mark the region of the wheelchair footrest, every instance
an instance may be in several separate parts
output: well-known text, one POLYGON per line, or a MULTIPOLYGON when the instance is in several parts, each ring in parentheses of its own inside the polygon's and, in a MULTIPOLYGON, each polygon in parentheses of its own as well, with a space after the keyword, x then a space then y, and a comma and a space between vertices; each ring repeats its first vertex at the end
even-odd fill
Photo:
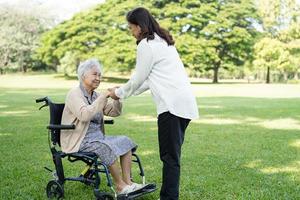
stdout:
POLYGON ((157 189, 155 184, 147 184, 146 186, 140 189, 130 193, 122 195, 118 195, 117 200, 131 200, 144 195, 155 191, 157 189))

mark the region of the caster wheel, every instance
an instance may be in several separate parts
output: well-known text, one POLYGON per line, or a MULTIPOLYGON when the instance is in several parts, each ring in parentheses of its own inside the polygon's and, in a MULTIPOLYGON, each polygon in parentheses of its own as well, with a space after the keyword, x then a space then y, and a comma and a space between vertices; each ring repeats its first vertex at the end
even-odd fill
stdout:
POLYGON ((64 193, 63 187, 59 182, 55 180, 50 180, 52 181, 49 181, 46 188, 46 192, 48 199, 61 199, 63 197, 64 193))

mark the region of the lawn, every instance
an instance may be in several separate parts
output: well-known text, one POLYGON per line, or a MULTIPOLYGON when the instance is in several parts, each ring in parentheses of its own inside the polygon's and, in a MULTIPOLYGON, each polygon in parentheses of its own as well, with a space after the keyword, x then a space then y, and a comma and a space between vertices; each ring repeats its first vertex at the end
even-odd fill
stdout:
MULTIPOLYGON (((230 83, 214 85, 195 82, 193 86, 197 99, 201 118, 192 122, 187 130, 182 152, 182 163, 180 199, 185 200, 210 199, 300 199, 300 85, 264 84, 242 84, 230 83)), ((39 97, 48 96, 56 102, 63 102, 67 90, 78 83, 74 80, 67 81, 50 75, 14 76, 0 76, 0 150, 1 154, 0 167, 0 199, 46 199, 45 186, 52 177, 50 173, 43 169, 46 166, 53 169, 53 165, 48 145, 48 139, 46 127, 49 117, 48 109, 38 110, 38 106, 34 100, 39 97)), ((149 93, 130 98, 124 102, 123 114, 115 120, 115 125, 105 127, 107 134, 114 135, 124 134, 132 138, 139 146, 138 152, 143 164, 148 182, 155 182, 159 187, 161 182, 161 165, 158 153, 158 149, 155 107, 149 93)), ((79 183, 66 182, 65 187, 65 199, 79 200, 86 199, 94 199, 92 188, 79 183)), ((77 176, 84 165, 80 163, 75 163, 64 162, 66 176, 77 176)), ((159 189, 155 193, 145 196, 144 200, 156 200, 159 196, 159 189)), ((105 83, 100 86, 103 89, 121 83, 105 83)), ((134 179, 138 178, 135 168, 134 179)), ((101 188, 106 188, 104 183, 101 188)))

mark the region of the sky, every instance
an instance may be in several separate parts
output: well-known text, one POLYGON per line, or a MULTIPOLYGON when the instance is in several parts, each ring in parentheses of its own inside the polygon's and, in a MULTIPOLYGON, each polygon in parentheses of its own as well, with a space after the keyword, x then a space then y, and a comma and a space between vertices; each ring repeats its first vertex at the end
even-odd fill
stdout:
POLYGON ((13 7, 16 9, 27 12, 36 12, 45 16, 53 18, 58 22, 69 19, 76 13, 94 6, 98 4, 102 3, 106 0, 0 0, 0 7, 6 7, 4 6, 13 7))

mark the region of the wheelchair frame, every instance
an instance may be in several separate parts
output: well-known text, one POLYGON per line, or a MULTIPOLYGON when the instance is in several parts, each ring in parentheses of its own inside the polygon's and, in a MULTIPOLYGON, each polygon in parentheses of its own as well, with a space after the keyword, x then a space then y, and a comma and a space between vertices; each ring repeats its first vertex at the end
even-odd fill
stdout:
MULTIPOLYGON (((54 179, 49 181, 46 188, 46 193, 48 198, 51 199, 55 198, 60 199, 64 197, 64 183, 67 181, 78 181, 83 183, 94 187, 94 194, 97 200, 111 200, 115 199, 120 200, 125 200, 134 199, 141 196, 152 192, 156 190, 156 184, 148 184, 139 191, 135 191, 131 193, 122 195, 117 195, 116 191, 114 190, 112 181, 110 177, 108 168, 105 164, 98 160, 97 154, 91 152, 87 152, 65 153, 59 150, 57 146, 61 147, 60 146, 60 131, 66 129, 75 129, 75 125, 62 125, 61 122, 62 113, 64 108, 64 104, 59 104, 53 103, 48 97, 44 97, 39 99, 36 99, 36 103, 44 102, 44 105, 40 106, 39 110, 44 107, 49 106, 50 116, 50 122, 47 127, 48 131, 48 137, 49 147, 51 151, 52 157, 55 167, 55 171, 45 167, 46 170, 52 172, 54 179), (69 162, 83 161, 87 165, 78 177, 65 177, 62 161, 66 156, 69 162), (107 184, 113 192, 114 196, 107 192, 101 192, 99 188, 101 181, 101 177, 98 173, 105 173, 107 182, 107 184)), ((140 159, 136 153, 132 153, 133 158, 132 162, 137 163, 140 171, 139 175, 142 177, 142 183, 145 184, 145 176, 143 168, 140 159)), ((105 120, 104 123, 107 124, 112 124, 115 122, 112 120, 105 120)))

